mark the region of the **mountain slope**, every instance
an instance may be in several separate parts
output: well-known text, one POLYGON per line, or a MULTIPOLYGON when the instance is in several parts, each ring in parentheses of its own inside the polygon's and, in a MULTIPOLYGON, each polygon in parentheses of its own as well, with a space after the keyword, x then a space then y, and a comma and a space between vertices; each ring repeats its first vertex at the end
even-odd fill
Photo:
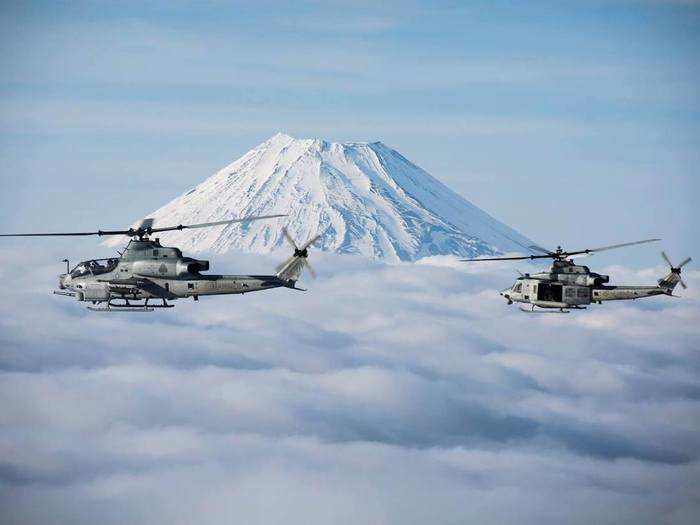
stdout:
POLYGON ((286 213, 290 217, 200 230, 172 232, 161 236, 163 242, 176 245, 189 252, 209 251, 224 252, 230 249, 260 252, 269 252, 283 243, 281 228, 286 224, 291 234, 301 242, 319 232, 324 232, 316 246, 328 251, 357 254, 390 261, 411 261, 427 255, 446 254, 473 256, 523 250, 531 241, 474 206, 398 153, 381 143, 331 143, 317 139, 296 139, 284 134, 276 134, 191 190, 152 213, 157 225, 171 225, 206 222, 248 215, 286 213))

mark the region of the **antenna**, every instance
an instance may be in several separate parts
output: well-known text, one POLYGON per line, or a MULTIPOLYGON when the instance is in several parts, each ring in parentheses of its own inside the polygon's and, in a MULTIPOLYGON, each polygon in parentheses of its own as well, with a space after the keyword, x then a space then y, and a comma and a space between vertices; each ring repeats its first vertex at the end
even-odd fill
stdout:
POLYGON ((66 264, 66 273, 69 273, 70 269, 70 264, 68 259, 64 259, 60 262, 65 262, 66 264))

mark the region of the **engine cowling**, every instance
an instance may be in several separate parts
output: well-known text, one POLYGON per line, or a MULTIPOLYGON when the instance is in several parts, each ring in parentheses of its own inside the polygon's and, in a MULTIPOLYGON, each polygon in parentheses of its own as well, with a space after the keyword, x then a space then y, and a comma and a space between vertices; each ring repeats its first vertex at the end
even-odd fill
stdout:
POLYGON ((591 286, 599 286, 609 282, 609 275, 604 275, 592 273, 587 276, 587 284, 591 286))
POLYGON ((178 261, 176 267, 176 272, 178 276, 197 274, 200 272, 209 270, 209 261, 192 259, 193 258, 183 258, 178 261))

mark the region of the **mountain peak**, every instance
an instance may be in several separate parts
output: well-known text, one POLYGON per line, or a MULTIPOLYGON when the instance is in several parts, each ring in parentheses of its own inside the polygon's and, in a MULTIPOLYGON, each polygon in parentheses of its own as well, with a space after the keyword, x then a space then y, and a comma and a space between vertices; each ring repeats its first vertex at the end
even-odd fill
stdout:
POLYGON ((366 142, 358 141, 334 143, 318 137, 312 138, 298 138, 282 131, 278 131, 263 143, 261 145, 272 143, 287 143, 293 141, 298 141, 307 142, 311 144, 320 145, 339 144, 345 146, 376 146, 390 149, 382 141, 366 142))
POLYGON ((429 255, 448 254, 471 257, 486 254, 493 255, 511 251, 524 251, 532 242, 514 230, 496 220, 464 199, 399 153, 381 142, 331 142, 320 139, 297 139, 280 131, 194 188, 149 215, 160 225, 210 222, 249 215, 288 214, 285 218, 204 229, 178 231, 162 234, 162 240, 192 252, 209 250, 224 252, 230 249, 268 253, 284 244, 281 228, 286 225, 292 235, 301 242, 321 232, 317 246, 328 251, 357 254, 390 261, 413 260, 429 255))
POLYGON ((266 140, 263 144, 279 142, 288 142, 297 139, 283 132, 279 131, 266 140))

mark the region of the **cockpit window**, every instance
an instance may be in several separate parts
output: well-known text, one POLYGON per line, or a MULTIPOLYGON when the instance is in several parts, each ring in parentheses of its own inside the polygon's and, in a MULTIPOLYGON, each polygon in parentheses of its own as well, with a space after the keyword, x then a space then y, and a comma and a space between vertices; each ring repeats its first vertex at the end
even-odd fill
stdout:
POLYGON ((118 263, 118 259, 114 258, 110 259, 102 259, 85 261, 78 264, 70 273, 71 277, 79 277, 92 274, 93 275, 97 275, 109 272, 115 269, 118 263))
POLYGON ((513 291, 517 293, 520 293, 522 290, 522 283, 518 282, 515 286, 513 291))

